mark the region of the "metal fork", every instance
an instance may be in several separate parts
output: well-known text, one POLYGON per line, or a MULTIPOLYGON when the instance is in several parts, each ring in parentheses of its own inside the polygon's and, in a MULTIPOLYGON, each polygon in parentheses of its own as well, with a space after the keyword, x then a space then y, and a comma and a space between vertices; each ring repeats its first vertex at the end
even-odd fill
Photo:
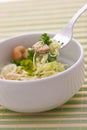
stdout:
POLYGON ((87 4, 85 4, 72 18, 68 24, 55 35, 52 39, 59 42, 57 43, 60 43, 61 47, 61 48, 68 44, 71 39, 72 39, 73 29, 74 24, 79 16, 85 11, 87 10, 87 4))

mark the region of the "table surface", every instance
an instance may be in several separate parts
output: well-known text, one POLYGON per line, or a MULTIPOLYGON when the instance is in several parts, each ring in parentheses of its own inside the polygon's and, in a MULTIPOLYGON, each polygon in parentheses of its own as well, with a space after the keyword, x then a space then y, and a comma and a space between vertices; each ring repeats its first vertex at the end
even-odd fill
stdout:
MULTIPOLYGON (((52 130, 86 130, 87 128, 87 71, 87 20, 87 12, 85 12, 77 21, 74 27, 73 33, 73 37, 77 39, 82 45, 84 49, 85 69, 85 78, 84 83, 79 92, 74 95, 70 100, 59 108, 57 108, 53 110, 47 112, 34 114, 29 114, 17 113, 9 110, 2 106, 0 106, 0 129, 2 130, 6 129, 7 130, 11 129, 13 130, 17 130, 21 129, 23 130, 27 129, 34 130, 41 130, 45 129, 52 130)), ((80 7, 87 3, 87 0, 8 0, 11 2, 6 2, 6 0, 0 0, 0 40, 8 38, 12 36, 22 34, 22 33, 35 32, 39 31, 42 32, 53 32, 55 33, 60 29, 66 24, 67 24, 70 19, 80 7)))

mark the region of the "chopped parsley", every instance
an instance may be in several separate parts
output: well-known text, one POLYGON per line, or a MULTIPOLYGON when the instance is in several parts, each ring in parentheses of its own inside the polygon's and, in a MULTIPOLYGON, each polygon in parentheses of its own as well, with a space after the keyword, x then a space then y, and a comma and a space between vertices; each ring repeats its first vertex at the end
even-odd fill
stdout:
POLYGON ((53 42, 49 39, 51 38, 46 34, 48 33, 45 33, 41 35, 41 41, 45 44, 49 45, 53 42))

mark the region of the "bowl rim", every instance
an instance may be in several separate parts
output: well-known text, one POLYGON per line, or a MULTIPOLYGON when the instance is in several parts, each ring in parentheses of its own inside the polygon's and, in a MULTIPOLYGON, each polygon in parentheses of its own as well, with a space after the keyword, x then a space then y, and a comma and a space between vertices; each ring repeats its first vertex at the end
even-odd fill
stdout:
MULTIPOLYGON (((10 80, 0 79, 0 82, 13 83, 33 83, 40 82, 53 79, 54 78, 64 75, 68 73, 74 69, 81 61, 83 59, 84 51, 82 46, 79 41, 75 40, 77 39, 72 38, 72 42, 73 41, 77 44, 80 49, 81 54, 80 55, 77 61, 71 66, 62 72, 54 74, 54 75, 42 78, 35 79, 29 80, 20 80, 22 81, 18 80, 10 80)), ((22 36, 31 35, 40 34, 38 35, 45 33, 43 32, 29 32, 31 33, 26 33, 14 36, 0 41, 0 44, 6 41, 17 38, 22 36)), ((55 33, 49 32, 44 32, 47 33, 50 35, 55 35, 55 33)))

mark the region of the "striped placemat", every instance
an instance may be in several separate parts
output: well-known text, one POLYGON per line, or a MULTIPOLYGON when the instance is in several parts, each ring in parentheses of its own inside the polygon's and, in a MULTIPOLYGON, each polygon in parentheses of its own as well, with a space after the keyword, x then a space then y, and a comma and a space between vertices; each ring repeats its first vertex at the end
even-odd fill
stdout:
MULTIPOLYGON (((52 130, 86 130, 87 128, 87 71, 87 20, 87 12, 85 12, 78 20, 75 25, 74 28, 73 32, 74 32, 73 36, 81 43, 84 49, 85 65, 85 79, 84 84, 78 93, 65 104, 60 108, 57 108, 48 112, 33 114, 27 114, 17 113, 9 110, 2 106, 0 106, 0 129, 2 130, 6 129, 7 130, 11 129, 12 130, 17 130, 21 129, 24 130, 28 129, 33 130, 41 130, 45 129, 52 130)), ((41 31, 42 32, 55 32, 55 33, 67 23, 77 10, 81 7, 86 3, 87 3, 87 0, 7 0, 10 2, 6 2, 6 0, 0 0, 0 40, 16 35, 18 35, 24 33, 41 31)))

